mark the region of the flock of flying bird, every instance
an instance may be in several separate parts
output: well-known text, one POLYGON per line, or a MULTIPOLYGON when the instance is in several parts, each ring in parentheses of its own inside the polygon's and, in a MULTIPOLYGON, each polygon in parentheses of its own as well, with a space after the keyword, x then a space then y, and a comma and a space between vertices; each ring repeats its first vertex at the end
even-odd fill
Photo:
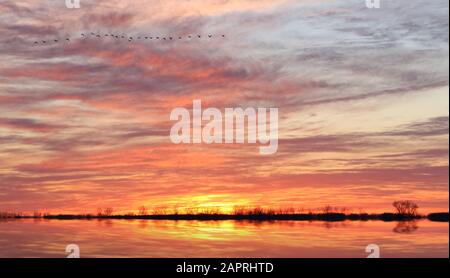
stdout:
MULTIPOLYGON (((213 35, 211 34, 203 36, 199 34, 200 35, 177 36, 134 36, 120 35, 109 33, 101 34, 93 32, 88 33, 81 33, 81 38, 86 39, 90 37, 102 39, 100 38, 111 38, 119 40, 127 40, 130 42, 140 40, 152 40, 171 41, 187 39, 189 40, 196 39, 200 39, 204 38, 211 39, 215 37, 225 38, 225 35, 213 35)), ((53 43, 66 42, 71 42, 71 38, 69 37, 64 39, 42 40, 38 40, 34 41, 34 45, 45 45, 53 43)))

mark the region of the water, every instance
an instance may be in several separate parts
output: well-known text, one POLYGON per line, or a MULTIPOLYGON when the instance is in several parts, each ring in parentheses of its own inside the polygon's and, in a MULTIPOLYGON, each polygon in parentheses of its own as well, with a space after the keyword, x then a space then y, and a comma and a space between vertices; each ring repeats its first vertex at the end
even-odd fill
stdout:
POLYGON ((136 220, 44 220, 22 219, 22 220, 0 220, 0 257, 67 257, 65 250, 67 244, 76 244, 80 247, 81 257, 352 257, 361 258, 366 257, 365 247, 370 244, 377 244, 381 250, 381 257, 449 257, 449 224, 422 220, 414 222, 389 222, 373 221, 363 222, 357 221, 333 222, 310 222, 288 221, 264 222, 232 221, 178 221, 136 220))

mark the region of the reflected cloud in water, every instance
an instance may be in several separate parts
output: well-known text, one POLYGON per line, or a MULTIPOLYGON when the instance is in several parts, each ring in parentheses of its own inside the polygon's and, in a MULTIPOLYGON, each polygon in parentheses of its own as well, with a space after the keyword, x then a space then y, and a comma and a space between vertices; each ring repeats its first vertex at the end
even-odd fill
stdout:
POLYGON ((65 248, 67 244, 78 244, 81 249, 81 257, 255 257, 351 257, 366 258, 365 247, 373 243, 379 245, 382 251, 383 257, 448 257, 449 253, 448 223, 434 222, 423 220, 412 222, 352 221, 335 222, 279 221, 181 221, 149 220, 49 220, 37 221, 29 219, 0 221, 0 257, 66 257, 65 248))

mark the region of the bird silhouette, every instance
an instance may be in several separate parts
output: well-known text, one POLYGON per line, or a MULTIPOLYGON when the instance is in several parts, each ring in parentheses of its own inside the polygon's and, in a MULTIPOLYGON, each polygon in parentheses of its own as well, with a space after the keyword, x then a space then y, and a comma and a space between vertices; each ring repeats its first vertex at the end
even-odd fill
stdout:
MULTIPOLYGON (((138 36, 136 37, 124 35, 116 35, 112 33, 111 34, 105 33, 99 33, 91 32, 89 33, 81 33, 81 38, 88 38, 89 35, 95 36, 99 38, 108 37, 119 39, 119 38, 126 39, 130 42, 143 39, 148 40, 148 39, 152 40, 154 39, 167 41, 168 40, 176 40, 178 37, 178 40, 183 40, 183 38, 189 39, 196 38, 200 39, 203 37, 201 34, 195 35, 187 35, 186 37, 180 36, 155 37, 147 36, 138 36)), ((52 42, 57 43, 63 40, 63 39, 59 39, 55 38, 57 39, 53 39, 38 41, 34 41, 35 45, 43 44, 47 44, 52 42)), ((215 35, 210 33, 204 36, 206 38, 220 37, 225 38, 226 36, 225 34, 219 35, 215 35)), ((67 42, 71 42, 70 38, 65 39, 67 42)))

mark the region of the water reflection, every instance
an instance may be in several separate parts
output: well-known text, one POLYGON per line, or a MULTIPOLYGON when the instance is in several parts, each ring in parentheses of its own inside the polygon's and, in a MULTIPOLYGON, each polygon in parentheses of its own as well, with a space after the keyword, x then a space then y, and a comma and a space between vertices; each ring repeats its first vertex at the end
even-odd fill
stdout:
POLYGON ((380 246, 383 257, 449 257, 449 223, 435 222, 424 220, 412 222, 352 221, 335 222, 279 221, 264 222, 254 221, 185 221, 139 220, 38 220, 16 220, 0 221, 0 257, 65 257, 65 246, 72 243, 80 245, 82 257, 361 257, 366 257, 365 248, 368 244, 376 244, 380 246))
POLYGON ((347 227, 348 226, 348 222, 323 222, 323 226, 328 229, 344 227, 347 227))
POLYGON ((399 222, 393 230, 394 232, 399 233, 410 234, 414 232, 419 228, 417 222, 418 221, 402 221, 404 222, 399 222))

